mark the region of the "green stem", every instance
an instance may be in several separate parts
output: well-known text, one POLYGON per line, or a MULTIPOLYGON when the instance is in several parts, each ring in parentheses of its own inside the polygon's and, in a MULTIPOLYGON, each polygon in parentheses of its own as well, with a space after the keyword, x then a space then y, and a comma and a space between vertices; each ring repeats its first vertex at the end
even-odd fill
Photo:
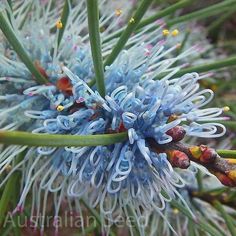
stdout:
POLYGON ((105 89, 104 74, 104 68, 102 55, 101 44, 100 36, 99 21, 99 17, 98 0, 87 0, 87 8, 88 24, 90 40, 91 49, 93 61, 96 80, 96 83, 98 91, 102 97, 104 97, 106 93, 105 89))
MULTIPOLYGON (((236 56, 231 56, 233 57, 229 57, 225 59, 224 59, 214 62, 206 64, 200 65, 195 66, 179 70, 174 76, 176 77, 181 76, 188 73, 195 72, 201 73, 203 72, 207 72, 213 70, 217 70, 222 68, 236 65, 236 56)), ((168 74, 166 73, 162 73, 162 74, 156 77, 156 79, 159 79, 168 74)))
POLYGON ((60 43, 64 33, 67 22, 69 16, 70 10, 70 0, 65 0, 62 12, 61 18, 62 26, 64 26, 60 29, 59 30, 57 41, 58 46, 59 48, 60 43))
POLYGON ((11 26, 6 19, 6 18, 4 15, 3 11, 0 11, 0 27, 3 33, 8 40, 11 45, 16 52, 19 57, 32 74, 35 76, 35 79, 38 83, 43 84, 47 83, 47 82, 46 78, 43 77, 34 65, 23 47, 19 41, 11 26))
MULTIPOLYGON (((140 22, 137 27, 136 29, 140 29, 144 27, 149 24, 150 24, 163 17, 169 15, 173 13, 177 10, 181 8, 182 8, 192 2, 190 1, 192 0, 183 0, 176 3, 171 5, 171 6, 159 11, 155 14, 141 21, 140 22)), ((103 43, 107 43, 108 42, 114 38, 118 37, 123 33, 123 29, 119 30, 113 34, 107 37, 103 42, 103 43)))
POLYGON ((73 146, 77 147, 84 146, 92 146, 109 145, 125 141, 128 137, 127 132, 118 133, 112 134, 87 135, 67 135, 35 134, 18 131, 0 131, 0 143, 11 145, 14 144, 18 145, 33 146, 43 146, 58 147, 73 146))
POLYGON ((221 149, 217 150, 216 150, 218 154, 222 157, 227 158, 236 158, 236 150, 222 150, 224 149, 220 150, 221 149))
POLYGON ((134 32, 145 13, 152 2, 154 0, 142 0, 142 1, 134 14, 134 15, 130 20, 126 28, 122 33, 118 41, 114 47, 111 53, 108 57, 105 62, 105 66, 110 65, 112 64, 118 55, 124 47, 129 38, 133 32, 134 32))
POLYGON ((215 4, 206 8, 183 15, 167 22, 167 24, 169 27, 179 23, 191 20, 197 20, 212 16, 219 13, 222 13, 222 11, 229 7, 231 7, 235 2, 236 4, 236 0, 227 0, 216 4, 215 4))
POLYGON ((223 218, 224 219, 227 226, 232 236, 235 236, 236 234, 236 228, 235 228, 234 224, 233 220, 234 221, 231 216, 227 213, 222 205, 219 201, 215 201, 214 204, 214 205, 216 208, 221 214, 223 218))

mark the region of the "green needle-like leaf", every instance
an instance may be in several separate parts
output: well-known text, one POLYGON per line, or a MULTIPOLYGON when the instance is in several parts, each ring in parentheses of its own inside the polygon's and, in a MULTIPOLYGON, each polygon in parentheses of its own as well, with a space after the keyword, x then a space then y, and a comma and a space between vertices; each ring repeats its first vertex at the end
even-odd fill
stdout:
MULTIPOLYGON (((6 212, 8 209, 8 205, 9 203, 12 199, 14 191, 13 191, 16 186, 17 180, 19 179, 20 173, 21 172, 14 172, 10 177, 4 189, 3 193, 1 197, 0 204, 0 227, 4 222, 6 212)), ((25 155, 25 151, 23 151, 23 152, 19 154, 16 160, 16 164, 20 162, 24 157, 25 155)))
POLYGON ((127 27, 121 35, 118 41, 114 47, 111 53, 108 57, 105 62, 105 66, 107 65, 111 65, 124 47, 126 43, 130 37, 133 32, 134 32, 138 25, 148 8, 151 4, 153 0, 142 0, 133 17, 130 19, 127 27))
MULTIPOLYGON (((100 216, 97 211, 93 208, 83 199, 80 200, 89 211, 95 218, 97 222, 101 227, 102 225, 102 224, 100 216)), ((115 236, 115 235, 110 229, 110 231, 109 235, 111 236, 115 236)))
POLYGON ((89 34, 91 49, 93 60, 97 89, 101 96, 104 97, 106 93, 105 91, 104 72, 103 60, 102 56, 101 45, 100 34, 99 21, 99 17, 98 0, 87 0, 87 12, 88 20, 89 34))
POLYGON ((43 84, 47 83, 47 82, 46 78, 43 77, 34 65, 29 57, 27 53, 19 41, 11 26, 5 16, 3 11, 0 11, 0 27, 3 33, 8 40, 19 57, 32 74, 35 76, 35 79, 38 83, 43 84))
POLYGON ((28 14, 29 14, 31 10, 33 5, 33 0, 26 8, 23 16, 22 17, 21 21, 19 25, 19 28, 17 29, 21 30, 26 22, 27 18, 28 18, 28 14))
POLYGON ((227 157, 232 158, 236 158, 236 150, 217 150, 217 153, 221 156, 227 158, 227 157))
POLYGON ((199 169, 196 175, 197 182, 198 184, 198 188, 200 192, 203 191, 203 181, 202 174, 200 170, 199 169))
POLYGON ((82 203, 90 212, 95 218, 98 224, 101 225, 102 225, 101 219, 100 216, 97 211, 93 208, 83 199, 80 200, 82 203))
POLYGON ((12 175, 8 181, 4 189, 4 191, 1 197, 0 204, 0 225, 2 225, 4 223, 5 215, 7 211, 9 202, 10 202, 12 195, 12 190, 16 184, 16 182, 19 177, 19 173, 16 173, 12 175))
POLYGON ((84 233, 82 232, 77 235, 78 236, 90 235, 90 233, 94 232, 98 226, 96 222, 94 222, 94 223, 89 226, 88 226, 84 229, 84 233))
POLYGON ((65 0, 64 5, 62 12, 61 20, 62 24, 63 27, 59 30, 57 41, 58 43, 58 48, 59 46, 64 33, 66 26, 68 18, 70 11, 70 0, 65 0))
POLYGON ((216 20, 211 23, 211 24, 207 29, 210 35, 215 33, 220 32, 219 29, 220 26, 236 12, 236 3, 235 6, 231 8, 220 17, 216 20))
POLYGON ((7 2, 11 10, 13 9, 12 2, 11 0, 7 0, 7 2))
POLYGON ((0 231, 0 235, 3 236, 7 236, 12 235, 10 233, 13 227, 13 224, 9 223, 4 227, 3 228, 1 227, 0 231))
POLYGON ((177 201, 176 200, 172 200, 170 203, 170 204, 181 212, 191 220, 196 223, 196 227, 198 227, 202 230, 209 233, 210 235, 215 236, 224 236, 219 232, 212 226, 208 223, 202 219, 203 220, 197 220, 197 223, 193 218, 189 211, 182 205, 177 201))
POLYGON ((191 20, 191 22, 194 18, 194 20, 206 18, 217 14, 220 13, 222 13, 223 10, 227 9, 231 6, 236 3, 236 0, 227 0, 216 4, 212 5, 203 9, 186 14, 179 17, 174 18, 174 19, 167 22, 167 25, 170 26, 191 20))
MULTIPOLYGON (((206 64, 194 66, 192 67, 182 69, 177 72, 174 76, 176 77, 181 76, 187 73, 196 72, 200 73, 205 72, 207 72, 213 70, 217 70, 223 68, 232 66, 236 65, 236 56, 232 56, 215 62, 214 62, 206 64)), ((160 79, 164 77, 168 73, 162 73, 156 77, 156 79, 160 79)))
POLYGON ((219 201, 215 201, 214 204, 216 208, 221 214, 223 218, 224 219, 227 226, 232 236, 235 236, 236 234, 236 227, 234 225, 234 221, 232 217, 227 213, 222 205, 219 201))
POLYGON ((118 133, 112 134, 90 135, 62 135, 40 134, 34 134, 25 132, 15 131, 0 131, 0 143, 6 144, 10 145, 13 144, 25 146, 43 146, 58 147, 73 146, 77 147, 84 146, 92 146, 109 145, 125 141, 128 137, 127 132, 118 133))

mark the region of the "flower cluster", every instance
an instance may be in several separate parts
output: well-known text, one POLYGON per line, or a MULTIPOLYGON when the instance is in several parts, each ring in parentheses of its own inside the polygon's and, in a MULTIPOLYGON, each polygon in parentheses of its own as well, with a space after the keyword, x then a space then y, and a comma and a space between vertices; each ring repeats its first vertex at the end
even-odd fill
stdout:
MULTIPOLYGON (((164 217, 162 211, 171 199, 178 198, 187 205, 178 189, 185 186, 186 181, 172 166, 168 158, 168 152, 154 152, 147 139, 151 139, 160 145, 175 141, 175 128, 179 127, 184 135, 198 137, 210 138, 222 136, 225 132, 224 126, 215 122, 224 109, 220 108, 203 108, 213 99, 213 92, 208 89, 199 89, 199 82, 208 75, 199 75, 194 72, 179 77, 174 75, 183 67, 176 66, 176 62, 185 58, 198 48, 194 46, 175 57, 171 56, 179 44, 166 48, 163 36, 164 24, 159 21, 145 27, 129 39, 126 47, 114 62, 105 68, 105 81, 107 94, 103 99, 96 90, 96 86, 88 87, 95 75, 91 56, 87 26, 85 1, 80 1, 74 6, 70 6, 70 13, 63 38, 59 46, 57 41, 61 26, 59 22, 55 31, 55 24, 58 19, 58 10, 63 6, 60 2, 56 8, 51 10, 49 5, 38 1, 24 1, 22 9, 28 4, 32 4, 30 13, 21 30, 18 22, 22 21, 21 11, 11 19, 13 27, 38 70, 48 80, 48 84, 40 85, 35 82, 34 78, 20 61, 17 55, 5 40, 1 49, 0 63, 1 83, 0 95, 1 108, 0 113, 2 130, 22 130, 36 133, 82 135, 128 132, 128 141, 108 146, 51 148, 33 148, 9 146, 0 153, 0 170, 1 174, 9 165, 13 165, 15 156, 25 150, 26 154, 24 159, 14 166, 1 185, 2 186, 15 170, 22 169, 21 196, 15 211, 23 211, 27 201, 27 195, 32 190, 31 214, 45 214, 48 194, 54 194, 55 218, 59 213, 60 205, 65 198, 71 206, 80 211, 79 200, 83 199, 93 207, 98 207, 103 221, 115 222, 117 215, 128 214, 129 208, 133 210, 136 217, 155 211, 164 217), (154 25, 156 30, 149 32, 154 25)), ((103 40, 103 56, 106 57, 110 52, 117 39, 104 40, 119 27, 122 15, 114 9, 109 14, 106 7, 107 1, 101 1, 100 8, 105 9, 99 23, 103 29, 101 36, 103 40)), ((41 226, 43 231, 43 221, 41 226)))

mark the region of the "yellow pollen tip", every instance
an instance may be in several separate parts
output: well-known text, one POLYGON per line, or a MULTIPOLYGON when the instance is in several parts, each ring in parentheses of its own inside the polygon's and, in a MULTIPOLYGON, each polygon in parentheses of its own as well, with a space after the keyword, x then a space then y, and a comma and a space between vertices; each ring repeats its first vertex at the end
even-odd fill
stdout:
POLYGON ((168 119, 168 123, 169 122, 176 120, 179 116, 175 114, 171 115, 168 119))
POLYGON ((183 45, 181 43, 177 43, 176 46, 177 49, 181 47, 183 45))
POLYGON ((180 213, 179 212, 179 210, 175 208, 174 210, 173 208, 173 213, 176 214, 180 213))
POLYGON ((217 85, 212 85, 211 88, 212 91, 215 92, 217 91, 218 87, 217 85))
POLYGON ((115 12, 116 16, 120 16, 122 14, 122 10, 120 9, 116 9, 115 12))
POLYGON ((163 36, 168 36, 169 34, 169 30, 165 29, 162 31, 163 36))
POLYGON ((5 168, 6 172, 8 173, 12 170, 12 166, 11 165, 7 165, 5 168))
POLYGON ((173 30, 173 32, 172 30, 171 35, 175 37, 176 36, 179 34, 179 30, 177 29, 173 30))
POLYGON ((59 111, 59 112, 64 110, 64 106, 60 105, 57 106, 57 111, 59 111))
POLYGON ((135 21, 136 20, 132 17, 129 21, 129 23, 134 23, 135 21))
POLYGON ((56 23, 56 25, 57 29, 61 29, 63 26, 62 22, 60 21, 62 20, 58 20, 56 23))
POLYGON ((226 106, 224 108, 223 106, 223 111, 226 112, 230 111, 230 107, 226 106))

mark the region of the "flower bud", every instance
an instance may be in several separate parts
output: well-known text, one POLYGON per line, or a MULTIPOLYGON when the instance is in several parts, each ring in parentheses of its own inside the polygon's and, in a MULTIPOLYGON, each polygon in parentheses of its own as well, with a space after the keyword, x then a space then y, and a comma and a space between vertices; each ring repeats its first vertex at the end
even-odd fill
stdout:
POLYGON ((189 148, 189 150, 192 155, 195 159, 200 159, 201 155, 202 155, 202 151, 201 151, 200 147, 196 146, 193 146, 189 148))
POLYGON ((169 157, 168 159, 173 167, 177 167, 183 169, 187 169, 190 165, 190 161, 187 155, 184 153, 180 151, 176 150, 173 150, 168 152, 168 157, 169 157))
POLYGON ((236 170, 231 170, 226 173, 228 177, 236 183, 236 170))
POLYGON ((183 127, 179 126, 177 126, 167 131, 166 134, 172 137, 172 141, 175 142, 181 141, 184 137, 186 133, 186 132, 183 127))
POLYGON ((212 163, 215 159, 217 155, 216 151, 213 149, 203 145, 200 145, 200 148, 202 152, 202 155, 200 157, 200 161, 203 163, 212 163))
POLYGON ((213 174, 217 177, 222 184, 229 187, 235 187, 236 185, 232 179, 226 175, 222 173, 218 172, 214 172, 213 174))

